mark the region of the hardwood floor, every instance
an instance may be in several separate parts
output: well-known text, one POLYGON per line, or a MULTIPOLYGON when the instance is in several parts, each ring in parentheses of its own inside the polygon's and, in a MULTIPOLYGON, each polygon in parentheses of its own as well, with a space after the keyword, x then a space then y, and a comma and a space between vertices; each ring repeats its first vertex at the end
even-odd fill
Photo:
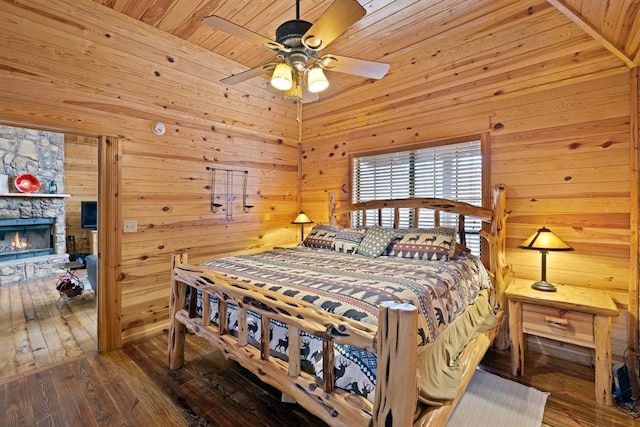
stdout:
MULTIPOLYGON (((34 425, 77 426, 248 426, 297 426, 320 427, 326 424, 295 404, 280 403, 280 393, 274 389, 258 382, 256 378, 237 363, 225 359, 223 354, 194 336, 188 336, 185 368, 170 372, 166 367, 167 338, 166 333, 106 354, 95 353, 95 332, 92 338, 88 327, 82 326, 94 305, 92 292, 85 292, 82 297, 58 308, 54 281, 34 281, 28 288, 0 289, 0 315, 4 326, 10 323, 12 333, 3 332, 0 351, 0 426, 34 425), (38 305, 47 298, 51 298, 47 309, 38 305)), ((557 427, 619 427, 640 426, 640 422, 616 407, 607 407, 596 404, 594 396, 594 373, 591 368, 530 352, 526 356, 525 373, 522 377, 511 377, 509 351, 490 350, 483 360, 482 369, 550 393, 545 410, 543 425, 557 427)))
POLYGON ((616 406, 610 407, 597 404, 595 400, 595 374, 592 368, 560 359, 528 351, 525 360, 524 376, 515 377, 510 374, 510 350, 500 351, 490 349, 482 361, 482 369, 500 376, 543 391, 550 392, 545 408, 543 426, 562 427, 623 427, 640 426, 640 420, 633 417, 616 406))
POLYGON ((96 304, 95 295, 92 290, 85 290, 82 295, 67 301, 59 299, 60 295, 55 288, 59 275, 53 275, 45 278, 35 279, 9 286, 0 286, 0 379, 42 368, 67 359, 94 353, 97 347, 96 304))
POLYGON ((257 379, 235 362, 225 359, 222 353, 212 350, 206 343, 194 337, 187 337, 186 368, 170 372, 166 367, 167 338, 165 334, 104 354, 93 354, 66 362, 0 383, 0 426, 32 425, 83 426, 218 426, 222 427, 291 426, 311 427, 326 425, 296 405, 281 403, 279 393, 273 388, 255 385, 257 379))

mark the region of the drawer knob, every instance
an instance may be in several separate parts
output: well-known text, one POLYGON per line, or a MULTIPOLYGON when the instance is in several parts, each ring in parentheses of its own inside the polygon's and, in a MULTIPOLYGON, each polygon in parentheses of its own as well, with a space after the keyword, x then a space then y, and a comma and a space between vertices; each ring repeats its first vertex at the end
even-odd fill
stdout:
POLYGON ((568 327, 568 320, 560 318, 548 316, 545 316, 545 322, 547 326, 562 329, 567 329, 568 327))

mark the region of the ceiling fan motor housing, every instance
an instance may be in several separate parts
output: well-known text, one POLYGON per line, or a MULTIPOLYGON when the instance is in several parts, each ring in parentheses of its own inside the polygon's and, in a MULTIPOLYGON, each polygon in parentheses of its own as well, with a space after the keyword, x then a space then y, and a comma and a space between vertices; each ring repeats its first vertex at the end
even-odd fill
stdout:
POLYGON ((312 24, 303 20, 296 19, 288 21, 280 25, 276 31, 276 38, 277 42, 291 49, 291 52, 284 54, 283 56, 293 69, 301 73, 306 67, 309 55, 302 42, 302 36, 311 28, 312 24))
POLYGON ((303 47, 302 36, 311 28, 312 24, 306 21, 297 19, 285 22, 278 27, 276 31, 276 41, 288 47, 294 48, 295 47, 303 47))

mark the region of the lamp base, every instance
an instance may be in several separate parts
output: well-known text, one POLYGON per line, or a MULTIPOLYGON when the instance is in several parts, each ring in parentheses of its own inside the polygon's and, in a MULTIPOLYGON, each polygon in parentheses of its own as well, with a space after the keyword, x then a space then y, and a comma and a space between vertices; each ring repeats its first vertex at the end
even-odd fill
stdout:
POLYGON ((555 285, 551 283, 544 281, 540 281, 533 283, 531 287, 536 290, 550 292, 556 292, 557 290, 555 285))

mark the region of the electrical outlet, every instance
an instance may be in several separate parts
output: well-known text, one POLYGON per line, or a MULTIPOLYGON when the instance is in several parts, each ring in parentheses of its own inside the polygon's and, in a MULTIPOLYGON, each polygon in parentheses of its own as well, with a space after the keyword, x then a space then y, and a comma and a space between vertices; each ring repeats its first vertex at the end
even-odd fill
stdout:
POLYGON ((137 220, 124 220, 123 228, 123 232, 128 233, 137 232, 137 220))

